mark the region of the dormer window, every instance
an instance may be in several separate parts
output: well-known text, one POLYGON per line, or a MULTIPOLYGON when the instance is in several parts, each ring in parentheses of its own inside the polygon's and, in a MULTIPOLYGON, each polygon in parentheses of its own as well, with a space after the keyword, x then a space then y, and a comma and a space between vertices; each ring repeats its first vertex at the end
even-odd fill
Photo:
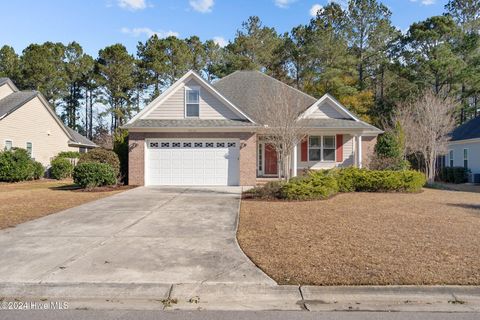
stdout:
POLYGON ((186 88, 185 97, 186 104, 185 109, 185 116, 188 117, 194 117, 198 118, 199 116, 199 96, 200 94, 199 89, 190 88, 186 88))

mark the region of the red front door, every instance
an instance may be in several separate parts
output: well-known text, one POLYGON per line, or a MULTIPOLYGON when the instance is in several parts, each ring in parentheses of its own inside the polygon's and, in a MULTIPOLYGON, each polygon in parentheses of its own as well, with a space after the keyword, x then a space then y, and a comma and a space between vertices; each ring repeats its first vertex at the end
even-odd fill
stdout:
POLYGON ((266 144, 265 147, 265 167, 264 174, 273 175, 273 174, 277 174, 277 164, 277 154, 274 147, 270 144, 266 144))

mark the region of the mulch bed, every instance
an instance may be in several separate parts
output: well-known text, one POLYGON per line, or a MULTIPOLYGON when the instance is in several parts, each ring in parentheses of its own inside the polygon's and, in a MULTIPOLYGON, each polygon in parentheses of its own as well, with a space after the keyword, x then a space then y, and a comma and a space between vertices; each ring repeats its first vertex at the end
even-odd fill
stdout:
POLYGON ((237 236, 242 249, 257 265, 280 284, 345 285, 426 285, 443 284, 480 285, 480 194, 463 192, 426 189, 420 194, 375 193, 362 193, 340 194, 330 200, 302 202, 242 201, 239 229, 237 236))

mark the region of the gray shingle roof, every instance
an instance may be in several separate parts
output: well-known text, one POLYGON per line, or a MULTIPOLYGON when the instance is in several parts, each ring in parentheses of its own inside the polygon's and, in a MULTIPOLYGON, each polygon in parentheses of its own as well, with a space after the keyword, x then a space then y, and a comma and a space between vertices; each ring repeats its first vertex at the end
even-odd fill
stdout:
POLYGON ((329 129, 327 128, 344 129, 362 129, 367 130, 373 132, 382 133, 381 130, 365 122, 361 121, 356 121, 352 119, 337 119, 329 118, 327 119, 308 119, 306 123, 306 127, 311 128, 322 128, 329 129))
POLYGON ((174 120, 152 119, 139 119, 130 124, 123 126, 125 128, 191 128, 189 127, 196 128, 209 128, 226 127, 224 128, 233 127, 256 127, 257 125, 247 121, 238 120, 220 119, 184 119, 174 120))
POLYGON ((246 113, 249 117, 258 122, 258 113, 262 111, 257 109, 272 103, 271 97, 282 91, 286 92, 288 96, 293 97, 297 101, 298 115, 315 103, 317 99, 259 71, 237 71, 217 81, 213 85, 220 93, 236 106, 246 113))
POLYGON ((456 141, 460 140, 471 139, 480 138, 480 117, 479 117, 472 119, 462 125, 458 127, 453 131, 451 135, 452 141, 456 141))
POLYGON ((82 135, 76 131, 68 127, 66 127, 68 131, 72 137, 73 138, 72 141, 73 142, 76 144, 83 146, 92 147, 97 147, 97 145, 82 135))
POLYGON ((21 91, 19 92, 14 92, 0 100, 0 118, 14 111, 38 95, 37 91, 21 91))
MULTIPOLYGON (((0 99, 0 120, 4 117, 21 107, 34 98, 40 95, 40 93, 36 91, 17 91, 19 92, 14 92, 8 95, 2 99, 0 99)), ((70 135, 72 144, 89 147, 96 147, 96 144, 91 141, 74 130, 64 125, 62 121, 58 119, 60 125, 64 126, 70 135)), ((3 83, 10 81, 8 78, 0 78, 0 86, 3 83)))

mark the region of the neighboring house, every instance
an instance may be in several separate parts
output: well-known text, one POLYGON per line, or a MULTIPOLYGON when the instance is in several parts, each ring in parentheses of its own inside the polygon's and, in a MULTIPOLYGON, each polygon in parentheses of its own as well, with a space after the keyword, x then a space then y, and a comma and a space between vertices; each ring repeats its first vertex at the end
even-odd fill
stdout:
POLYGON ((257 71, 237 71, 211 85, 194 72, 190 71, 147 106, 123 127, 129 129, 129 183, 135 185, 231 185, 254 186, 258 177, 277 176, 277 156, 275 150, 265 143, 261 133, 263 126, 254 116, 268 102, 265 87, 286 90, 295 97, 301 116, 309 119, 309 136, 294 149, 293 176, 303 169, 316 169, 355 165, 359 167, 368 160, 377 137, 382 131, 360 120, 328 94, 318 100, 271 77, 257 71))
POLYGON ((451 139, 448 144, 448 151, 445 160, 445 166, 456 167, 465 167, 471 171, 470 182, 473 174, 480 174, 480 117, 477 117, 456 128, 451 135, 451 139))
POLYGON ((44 166, 48 166, 52 158, 62 151, 76 151, 85 152, 89 149, 96 147, 95 144, 77 132, 69 128, 60 120, 44 97, 39 92, 33 91, 19 91, 10 79, 6 78, 0 78, 0 150, 8 150, 15 147, 27 149, 27 150, 35 160, 41 162, 44 166))

